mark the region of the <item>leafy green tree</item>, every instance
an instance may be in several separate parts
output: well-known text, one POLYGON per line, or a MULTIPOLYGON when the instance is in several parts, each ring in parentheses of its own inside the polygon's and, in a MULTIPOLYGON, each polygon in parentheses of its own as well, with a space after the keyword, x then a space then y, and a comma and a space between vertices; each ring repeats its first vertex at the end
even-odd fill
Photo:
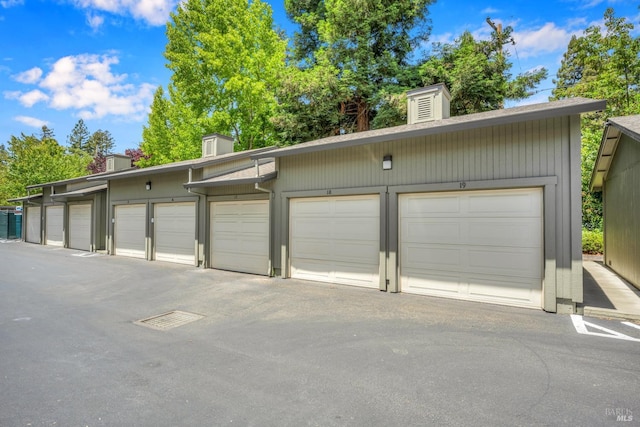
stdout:
POLYGON ((241 150, 275 144, 273 125, 270 120, 277 108, 275 92, 279 82, 278 77, 285 64, 286 43, 274 29, 271 8, 261 0, 187 0, 179 5, 167 26, 168 42, 165 51, 167 66, 173 73, 166 98, 160 89, 156 93, 141 146, 153 164, 199 157, 202 134, 216 132, 234 136, 241 150))
MULTIPOLYGON (((316 130, 316 137, 326 136, 327 133, 344 133, 367 130, 371 128, 379 108, 398 85, 398 78, 409 65, 414 48, 429 37, 428 7, 433 0, 398 0, 393 2, 380 0, 285 0, 285 6, 288 16, 301 27, 294 37, 294 64, 304 70, 316 69, 310 75, 315 82, 311 85, 301 85, 299 97, 293 92, 283 104, 284 115, 293 114, 298 110, 307 110, 306 105, 328 97, 327 103, 320 108, 326 111, 332 109, 337 111, 338 121, 333 114, 331 120, 333 126, 327 129, 321 121, 311 124, 316 130), (333 96, 327 97, 327 88, 331 88, 333 96), (308 89, 316 89, 317 93, 310 93, 308 89)), ((296 123, 285 119, 281 123, 296 123)), ((381 124, 388 123, 384 119, 381 124)))
POLYGON ((7 145, 0 145, 0 158, 3 164, 3 179, 0 179, 0 204, 5 203, 7 199, 21 196, 26 194, 26 186, 71 178, 85 175, 87 166, 92 159, 87 154, 69 153, 56 140, 52 130, 44 126, 40 137, 33 135, 28 136, 23 134, 19 137, 12 136, 7 145))
POLYGON ((451 92, 451 114, 455 116, 503 108, 505 100, 520 100, 529 97, 532 89, 548 76, 545 68, 521 74, 512 79, 509 71, 512 65, 508 59, 509 54, 504 48, 504 44, 511 41, 512 27, 507 27, 503 30, 493 32, 491 40, 475 40, 471 32, 465 32, 452 44, 434 44, 434 55, 421 65, 420 70, 424 84, 445 83, 451 92))
POLYGON ((596 159, 604 124, 608 117, 640 114, 640 37, 635 36, 634 25, 625 18, 617 18, 613 9, 609 8, 604 12, 604 28, 595 25, 587 28, 581 36, 573 36, 569 43, 556 78, 552 99, 559 99, 577 96, 607 100, 607 106, 603 114, 588 114, 582 116, 582 185, 583 207, 583 227, 589 230, 600 230, 602 226, 602 217, 601 194, 589 192, 591 174, 596 159))

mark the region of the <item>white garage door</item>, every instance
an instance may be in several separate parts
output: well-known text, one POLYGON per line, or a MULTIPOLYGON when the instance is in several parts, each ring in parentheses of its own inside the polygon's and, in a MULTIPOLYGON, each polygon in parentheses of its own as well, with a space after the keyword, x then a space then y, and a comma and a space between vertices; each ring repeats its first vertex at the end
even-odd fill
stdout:
POLYGON ((90 250, 91 242, 91 204, 74 204, 68 206, 69 212, 69 241, 68 246, 73 249, 90 250))
POLYGON ((146 245, 146 204, 133 204, 131 205, 119 205, 115 207, 114 253, 117 255, 139 258, 146 258, 146 253, 145 249, 146 245))
POLYGON ((346 196, 292 199, 290 203, 290 253, 291 277, 303 279, 378 288, 379 284, 380 230, 379 195, 365 195, 363 196, 346 196))
POLYGON ((269 200, 255 200, 251 201, 212 202, 210 213, 210 229, 211 267, 215 268, 264 275, 269 275, 269 200))
POLYGON ((26 216, 27 222, 26 233, 25 237, 27 242, 36 243, 41 243, 41 207, 26 207, 26 216))
POLYGON ((155 255, 155 259, 159 261, 164 261, 195 265, 195 239, 196 227, 195 202, 185 202, 183 203, 163 203, 154 205, 155 255))
POLYGON ((513 190, 412 194, 400 195, 400 285, 403 292, 449 297, 510 305, 540 308, 543 270, 543 248, 542 191, 538 189, 517 189, 513 190))
POLYGON ((63 246, 63 215, 64 211, 63 206, 48 206, 46 209, 46 225, 45 229, 46 235, 46 245, 63 246))

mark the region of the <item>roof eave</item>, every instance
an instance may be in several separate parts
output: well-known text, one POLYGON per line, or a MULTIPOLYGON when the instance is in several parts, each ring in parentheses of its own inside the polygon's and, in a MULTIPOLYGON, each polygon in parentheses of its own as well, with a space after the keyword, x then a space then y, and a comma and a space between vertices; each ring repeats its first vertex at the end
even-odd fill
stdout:
POLYGON ((559 113, 566 116, 604 110, 607 101, 601 100, 592 100, 584 98, 582 102, 571 105, 559 105, 555 107, 531 111, 525 110, 494 117, 484 117, 480 116, 475 120, 460 121, 461 116, 430 122, 430 126, 410 128, 405 125, 396 127, 397 131, 371 135, 367 132, 349 139, 323 144, 299 145, 271 152, 268 156, 261 153, 257 153, 251 156, 252 160, 267 157, 281 157, 356 146, 384 142, 406 138, 427 136, 508 124, 531 120, 540 120, 558 116, 559 113))
POLYGON ((245 178, 228 180, 223 180, 210 182, 204 181, 199 181, 188 183, 184 183, 183 187, 187 189, 192 188, 220 187, 222 186, 235 185, 251 184, 262 183, 271 180, 275 179, 277 176, 277 171, 275 171, 270 173, 256 177, 245 178))

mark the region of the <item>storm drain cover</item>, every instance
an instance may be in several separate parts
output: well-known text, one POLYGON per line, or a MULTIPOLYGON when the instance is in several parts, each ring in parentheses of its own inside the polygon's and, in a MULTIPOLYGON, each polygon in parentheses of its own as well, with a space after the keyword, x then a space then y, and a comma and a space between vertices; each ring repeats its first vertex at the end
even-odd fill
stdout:
POLYGON ((199 314, 181 311, 176 310, 137 321, 134 323, 154 329, 159 330, 166 330, 178 327, 198 320, 205 316, 199 314))

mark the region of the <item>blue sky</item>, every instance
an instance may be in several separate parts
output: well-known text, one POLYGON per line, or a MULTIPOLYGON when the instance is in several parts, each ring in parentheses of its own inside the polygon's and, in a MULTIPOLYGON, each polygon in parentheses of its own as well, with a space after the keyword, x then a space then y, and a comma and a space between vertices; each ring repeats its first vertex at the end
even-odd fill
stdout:
MULTIPOLYGON (((166 42, 165 27, 170 12, 176 8, 177 0, 0 0, 0 144, 6 143, 12 135, 38 133, 43 124, 53 129, 59 142, 64 144, 75 123, 82 117, 90 131, 107 130, 115 137, 117 153, 138 146, 155 89, 159 85, 166 86, 170 77, 163 55, 166 42)), ((512 50, 513 74, 544 66, 550 71, 550 78, 540 86, 541 90, 526 102, 544 102, 548 98, 554 77, 570 37, 591 25, 600 25, 605 8, 613 7, 619 17, 627 17, 637 28, 640 21, 637 1, 613 0, 511 1, 439 0, 429 8, 433 26, 430 42, 450 42, 467 29, 480 38, 487 38, 491 30, 485 20, 489 16, 496 22, 513 26, 516 45, 512 50)), ((276 24, 291 34, 296 29, 287 19, 282 0, 270 0, 276 24)))

